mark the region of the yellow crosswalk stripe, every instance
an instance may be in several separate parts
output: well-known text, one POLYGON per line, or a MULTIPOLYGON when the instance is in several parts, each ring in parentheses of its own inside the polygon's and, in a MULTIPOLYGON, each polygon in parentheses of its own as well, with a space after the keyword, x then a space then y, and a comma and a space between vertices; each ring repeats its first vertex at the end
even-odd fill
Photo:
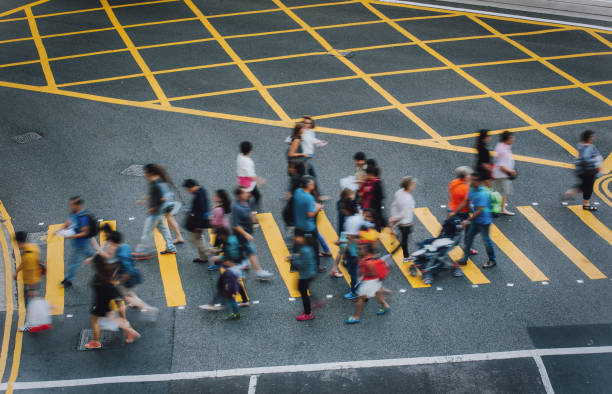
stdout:
MULTIPOLYGON (((317 228, 322 237, 324 238, 328 245, 333 258, 336 259, 338 255, 339 251, 339 247, 335 243, 339 238, 337 234, 329 220, 326 215, 324 211, 320 211, 316 218, 317 222, 316 221, 317 228)), ((344 278, 347 284, 350 284, 350 277, 346 268, 341 262, 338 267, 344 278)))
POLYGON ((496 225, 491 224, 490 229, 490 237, 500 250, 504 252, 517 266, 531 281, 545 281, 549 280, 547 276, 513 243, 500 231, 496 225))
POLYGON ((612 231, 599 220, 592 212, 585 210, 579 205, 567 207, 571 210, 589 227, 603 239, 611 245, 612 245, 612 231))
POLYGON ((56 224, 54 225, 49 225, 47 233, 47 257, 46 262, 47 266, 46 281, 45 298, 51 306, 51 315, 60 315, 64 313, 64 288, 59 284, 64 278, 64 239, 56 234, 59 229, 63 228, 63 224, 56 224))
MULTIPOLYGON (((431 287, 431 285, 423 283, 421 276, 415 277, 411 276, 409 272, 409 264, 403 262, 403 254, 401 248, 392 255, 393 259, 400 270, 409 282, 413 288, 420 288, 431 287)), ((379 235, 379 239, 390 254, 399 244, 392 234, 385 230, 383 230, 379 235)))
POLYGON ((582 271, 591 279, 602 279, 607 277, 596 267, 579 251, 555 229, 531 206, 521 206, 516 208, 552 243, 564 254, 582 271))
MULTIPOLYGON (((415 208, 414 213, 432 235, 432 236, 436 236, 440 233, 442 226, 428 208, 415 208)), ((466 265, 461 267, 462 270, 466 277, 474 284, 487 284, 491 282, 478 268, 469 258, 466 265)), ((460 247, 456 246, 449 254, 449 257, 455 262, 464 256, 460 247)))
MULTIPOLYGON (((116 221, 114 220, 111 220, 107 221, 103 221, 99 223, 99 228, 102 229, 102 228, 106 223, 110 226, 113 231, 116 231, 116 221)), ((106 236, 104 232, 100 230, 99 234, 100 244, 101 247, 105 244, 106 240, 106 236)))
POLYGON ((271 213, 259 213, 257 217, 260 227, 263 232, 271 254, 276 264, 280 274, 288 290, 291 297, 300 297, 300 293, 297 288, 298 274, 297 272, 290 272, 290 263, 285 260, 290 254, 279 229, 271 213))
MULTIPOLYGON (((156 228, 154 235, 155 244, 158 252, 158 257, 160 272, 163 284, 167 305, 169 307, 182 306, 186 305, 186 297, 182 285, 179 273, 176 259, 176 255, 172 254, 163 255, 159 252, 165 250, 166 246, 164 238, 156 228)), ((166 218, 163 225, 167 226, 166 218)))

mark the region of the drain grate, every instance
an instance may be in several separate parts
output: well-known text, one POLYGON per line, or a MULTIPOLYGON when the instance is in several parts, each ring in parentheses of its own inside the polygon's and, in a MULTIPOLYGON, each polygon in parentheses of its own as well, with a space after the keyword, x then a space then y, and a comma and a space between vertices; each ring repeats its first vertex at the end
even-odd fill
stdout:
POLYGON ((12 138, 16 143, 21 144, 25 144, 33 142, 42 138, 42 136, 36 132, 32 131, 23 134, 12 137, 12 138))
MULTIPOLYGON (((118 348, 124 345, 124 334, 120 331, 115 331, 101 330, 100 341, 102 345, 102 349, 107 349, 118 348)), ((79 341, 77 349, 82 351, 89 350, 83 347, 93 339, 93 329, 83 329, 80 334, 79 341)))
POLYGON ((131 176, 142 177, 144 176, 144 172, 143 165, 133 164, 124 169, 120 174, 122 175, 131 176))

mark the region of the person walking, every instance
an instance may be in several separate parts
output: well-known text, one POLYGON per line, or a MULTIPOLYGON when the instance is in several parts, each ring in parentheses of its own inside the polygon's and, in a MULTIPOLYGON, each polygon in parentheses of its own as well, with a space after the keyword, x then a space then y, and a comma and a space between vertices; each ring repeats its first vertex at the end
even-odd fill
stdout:
POLYGON ((201 186, 193 179, 186 179, 183 183, 183 187, 193 196, 190 211, 187 217, 185 225, 186 229, 190 232, 189 241, 198 251, 198 257, 192 260, 195 263, 207 263, 210 252, 208 244, 204 239, 204 229, 210 228, 209 218, 210 214, 208 200, 205 189, 201 186))
POLYGON ((253 146, 251 142, 247 141, 240 142, 240 152, 237 157, 236 164, 237 182, 238 186, 245 188, 246 191, 250 192, 254 200, 254 204, 255 212, 259 211, 261 196, 257 185, 262 186, 266 183, 266 180, 257 176, 255 172, 255 164, 250 156, 253 151, 253 146))
POLYGON ((172 190, 176 188, 167 172, 162 166, 155 164, 155 172, 159 175, 162 180, 160 186, 162 189, 162 196, 164 216, 167 219, 168 225, 175 233, 176 237, 173 241, 174 244, 183 244, 184 242, 180 229, 175 217, 179 212, 182 204, 176 200, 172 190))
MULTIPOLYGON (((229 223, 228 216, 231 212, 231 200, 226 190, 222 189, 215 190, 214 199, 215 205, 212 211, 211 220, 211 224, 213 228, 213 231, 216 235, 220 228, 229 228, 229 223)), ((215 241, 213 247, 217 250, 221 244, 221 242, 218 237, 215 237, 215 241)))
POLYGON ((62 280, 61 285, 66 288, 72 286, 72 282, 81 263, 94 253, 90 245, 89 239, 91 235, 90 229, 98 224, 93 222, 91 217, 84 208, 84 201, 80 196, 76 196, 69 199, 69 209, 71 213, 70 217, 56 233, 61 236, 67 239, 72 239, 72 246, 73 250, 68 272, 64 279, 62 280))
POLYGON ((362 228, 372 227, 373 224, 368 223, 359 211, 355 200, 342 205, 342 209, 345 217, 344 231, 341 235, 341 238, 336 242, 345 249, 344 260, 350 279, 350 291, 344 295, 344 299, 353 300, 359 297, 357 290, 359 285, 358 264, 359 252, 358 247, 360 232, 362 228))
MULTIPOLYGON (((470 167, 464 166, 460 166, 455 169, 456 178, 449 183, 448 188, 449 201, 448 199, 447 209, 449 213, 448 218, 453 216, 452 212, 456 212, 457 217, 462 221, 466 220, 469 216, 471 211, 469 204, 465 204, 461 210, 458 210, 460 204, 467 199, 470 188, 470 175, 473 171, 470 167)), ((478 251, 472 248, 470 251, 470 255, 477 255, 478 251)), ((489 175, 485 174, 485 178, 488 179, 489 175)), ((476 172, 482 174, 481 170, 476 172)), ((464 234, 467 235, 467 228, 464 234)))
MULTIPOLYGON (((400 183, 400 188, 395 192, 393 201, 391 207, 391 215, 389 223, 392 228, 396 226, 400 236, 400 243, 403 253, 403 263, 411 262, 408 243, 410 234, 413 228, 413 224, 415 201, 411 193, 416 183, 414 178, 408 176, 403 178, 400 183)), ((413 265, 410 270, 414 270, 413 265)))
POLYGON ((478 136, 475 144, 475 148, 477 151, 476 170, 480 175, 481 178, 490 189, 491 186, 493 165, 492 165, 490 152, 488 146, 489 140, 490 142, 489 130, 485 129, 478 130, 478 136))
POLYGON ((22 277, 24 288, 24 293, 26 297, 26 305, 30 299, 38 296, 42 279, 42 269, 40 255, 40 248, 34 243, 27 242, 27 232, 20 231, 15 233, 15 240, 17 243, 21 257, 21 263, 17 266, 13 275, 13 279, 17 280, 18 273, 22 271, 22 277))
POLYGON ((290 256, 292 266, 297 270, 299 275, 298 284, 298 289, 300 293, 303 305, 303 313, 296 317, 296 320, 301 321, 305 321, 314 319, 311 308, 311 300, 309 292, 310 284, 316 273, 316 262, 314 252, 312 248, 307 242, 306 237, 299 235, 295 237, 295 244, 297 251, 290 256))
POLYGON ((149 185, 147 217, 145 219, 143 230, 140 240, 133 253, 134 259, 148 259, 152 258, 156 255, 154 245, 154 230, 158 229, 165 240, 166 248, 159 253, 163 255, 170 254, 176 254, 176 248, 172 240, 168 227, 163 221, 165 213, 164 210, 164 200, 162 186, 163 181, 155 164, 148 164, 144 166, 144 175, 149 185))
MULTIPOLYGON (((314 250, 318 270, 320 273, 326 270, 320 265, 319 246, 316 225, 316 216, 322 208, 321 204, 316 203, 313 194, 315 187, 315 181, 313 177, 307 175, 302 178, 302 187, 297 189, 294 193, 293 197, 294 215, 294 222, 295 226, 294 237, 300 236, 305 237, 307 243, 314 250)), ((294 239, 293 253, 297 252, 298 245, 296 244, 294 239)))
POLYGON ((363 210, 371 210, 376 227, 376 230, 380 232, 382 227, 386 227, 386 222, 383 216, 382 209, 384 194, 382 183, 382 179, 379 177, 380 173, 380 169, 373 163, 367 165, 366 172, 366 178, 359 191, 359 201, 360 205, 363 210))
POLYGON ((467 204, 473 205, 474 212, 465 219, 462 223, 463 229, 469 225, 465 239, 465 244, 463 249, 464 257, 459 260, 457 264, 466 265, 475 236, 480 233, 488 255, 488 262, 481 267, 486 268, 493 268, 496 264, 496 257, 492 241, 489 235, 489 229, 493 219, 491 211, 490 191, 484 186, 484 182, 480 180, 480 174, 476 172, 471 174, 471 188, 468 194, 468 198, 461 203, 456 210, 453 211, 451 217, 462 211, 467 204))
POLYGON ((273 274, 261 268, 255 249, 253 235, 253 224, 257 221, 256 217, 251 208, 251 195, 245 188, 237 187, 235 191, 235 200, 232 205, 231 224, 233 230, 250 261, 255 271, 257 280, 266 280, 271 278, 273 274))
POLYGON ((303 133, 305 129, 304 124, 298 121, 294 126, 292 133, 290 137, 290 144, 289 148, 287 152, 287 158, 288 162, 298 162, 304 164, 304 169, 306 169, 305 162, 307 154, 303 152, 302 144, 303 138, 303 133))
POLYGON ((596 211, 598 208, 590 204, 590 200, 593 192, 593 186, 598 173, 601 169, 603 158, 596 148, 593 144, 595 139, 595 132, 590 130, 586 130, 581 133, 580 142, 577 147, 579 155, 575 162, 575 172, 580 182, 571 189, 565 192, 563 196, 563 200, 569 199, 582 191, 583 197, 583 210, 592 211, 596 211))
POLYGON ((504 131, 501 135, 500 140, 496 145, 495 150, 496 154, 492 174, 494 187, 502 196, 502 207, 501 214, 512 216, 515 214, 507 209, 507 199, 510 194, 512 194, 512 180, 514 180, 516 176, 515 163, 512 154, 512 145, 514 141, 514 135, 508 131, 504 131))

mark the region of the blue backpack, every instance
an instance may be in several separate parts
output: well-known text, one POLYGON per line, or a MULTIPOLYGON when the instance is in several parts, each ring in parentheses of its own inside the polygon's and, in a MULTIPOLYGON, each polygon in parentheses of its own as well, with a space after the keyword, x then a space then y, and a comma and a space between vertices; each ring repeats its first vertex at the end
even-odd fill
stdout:
POLYGON ((128 288, 134 287, 139 284, 143 281, 141 272, 134 266, 134 262, 131 253, 131 249, 130 245, 126 244, 121 244, 118 248, 116 253, 119 263, 118 275, 122 275, 126 273, 130 275, 130 276, 124 285, 128 288))

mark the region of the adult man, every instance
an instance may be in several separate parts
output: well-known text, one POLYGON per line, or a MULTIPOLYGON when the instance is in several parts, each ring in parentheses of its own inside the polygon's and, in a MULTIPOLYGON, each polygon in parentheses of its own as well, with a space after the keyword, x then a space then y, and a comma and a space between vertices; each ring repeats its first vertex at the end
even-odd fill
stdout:
POLYGON ((254 239, 252 235, 253 231, 253 225, 256 220, 256 218, 252 211, 250 202, 251 194, 242 187, 238 187, 235 191, 236 200, 232 204, 231 226, 240 243, 243 245, 245 252, 254 268, 256 272, 256 278, 262 280, 268 279, 274 275, 262 269, 257 258, 253 241, 254 239))
POLYGON ((466 265, 475 236, 480 233, 484 242, 489 260, 483 266, 483 268, 493 268, 496 264, 496 258, 492 242, 489 235, 489 229, 493 219, 491 211, 490 191, 484 186, 479 173, 475 172, 471 174, 471 188, 467 197, 452 213, 454 215, 461 211, 469 202, 473 207, 473 213, 467 219, 462 222, 463 227, 469 226, 466 236, 464 248, 464 257, 457 262, 461 265, 466 265))
MULTIPOLYGON (((315 199, 312 194, 315 189, 315 179, 311 176, 306 175, 302 179, 302 187, 297 189, 294 194, 294 214, 295 236, 301 236, 305 237, 307 244, 311 246, 314 251, 319 272, 325 272, 324 268, 320 266, 320 261, 318 239, 316 229, 316 216, 322 208, 321 204, 315 203, 315 199)), ((293 252, 298 253, 297 247, 294 243, 293 252)))
POLYGON ((210 213, 208 200, 205 189, 198 184, 194 179, 188 179, 183 182, 183 187, 193 196, 190 213, 187 218, 186 228, 190 233, 189 241, 198 251, 198 258, 193 259, 193 263, 207 263, 210 252, 208 246, 203 237, 204 229, 211 227, 208 218, 210 213))
POLYGON ((163 221, 165 213, 161 209, 164 203, 161 185, 162 180, 158 172, 157 167, 153 164, 148 164, 144 166, 144 176, 149 184, 148 202, 149 206, 144 224, 143 231, 140 242, 136 247, 133 256, 136 259, 149 259, 156 255, 154 247, 154 231, 157 227, 165 241, 167 247, 159 253, 163 254, 176 254, 176 248, 172 240, 168 227, 163 221))
POLYGON ((90 226, 94 226, 98 223, 90 223, 90 218, 83 206, 85 201, 79 196, 74 196, 69 201, 69 209, 71 213, 70 217, 64 224, 61 230, 57 230, 67 239, 72 239, 72 244, 73 250, 68 272, 61 284, 65 287, 70 287, 77 271, 82 261, 93 255, 93 251, 90 246, 89 240, 90 226))

